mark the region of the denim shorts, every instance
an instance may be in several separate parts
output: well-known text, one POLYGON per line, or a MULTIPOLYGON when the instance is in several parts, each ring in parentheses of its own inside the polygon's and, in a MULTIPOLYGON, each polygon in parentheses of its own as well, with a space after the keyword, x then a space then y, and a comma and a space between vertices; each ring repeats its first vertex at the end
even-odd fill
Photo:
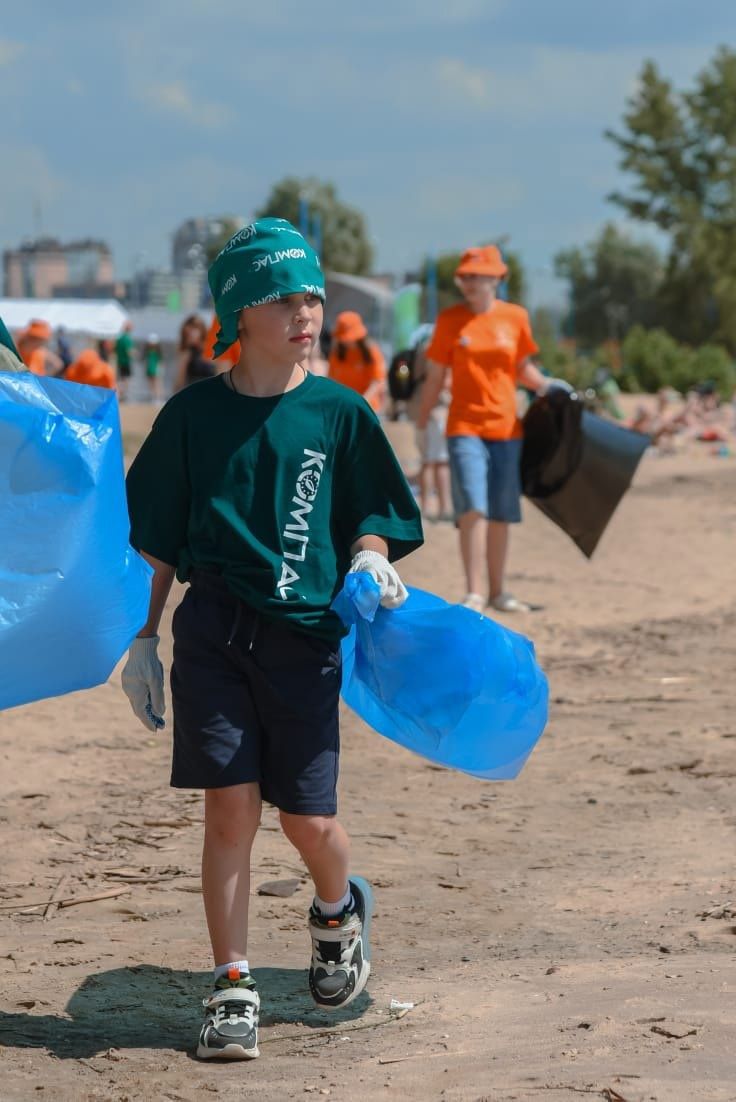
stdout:
POLYGON ((174 650, 171 683, 174 723, 171 786, 185 788, 217 788, 252 782, 260 783, 262 798, 287 813, 332 816, 337 811, 336 791, 339 756, 339 696, 341 684, 341 645, 296 631, 275 619, 264 617, 231 594, 219 576, 197 572, 173 618, 174 650))
POLYGON ((521 478, 520 467, 522 439, 490 440, 472 436, 449 436, 448 440, 453 502, 456 519, 467 512, 478 512, 491 520, 509 523, 521 522, 521 478))

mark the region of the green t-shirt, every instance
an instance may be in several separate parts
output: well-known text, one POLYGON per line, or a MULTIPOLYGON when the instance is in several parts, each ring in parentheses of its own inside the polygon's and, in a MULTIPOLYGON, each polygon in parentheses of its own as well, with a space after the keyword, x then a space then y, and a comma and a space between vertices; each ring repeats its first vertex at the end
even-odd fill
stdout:
POLYGON ((127 367, 131 366, 134 347, 134 341, 129 332, 123 332, 117 339, 115 345, 116 362, 119 367, 127 367))
POLYGON ((276 397, 258 398, 234 394, 221 375, 195 384, 174 396, 161 410, 127 477, 132 546, 176 567, 179 581, 186 581, 193 567, 220 573, 233 593, 264 614, 290 621, 294 628, 336 641, 344 632, 341 620, 329 609, 350 564, 350 547, 359 536, 372 533, 387 539, 390 559, 399 559, 423 543, 419 509, 377 418, 360 395, 326 378, 309 375, 298 387, 276 397))

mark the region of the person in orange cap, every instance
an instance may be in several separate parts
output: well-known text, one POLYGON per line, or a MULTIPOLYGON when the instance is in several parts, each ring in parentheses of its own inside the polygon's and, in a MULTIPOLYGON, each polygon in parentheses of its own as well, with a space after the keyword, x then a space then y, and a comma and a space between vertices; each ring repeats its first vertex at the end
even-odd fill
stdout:
POLYGON ((37 375, 58 374, 63 366, 61 360, 48 347, 48 343, 52 336, 52 329, 45 321, 38 319, 33 319, 17 338, 17 347, 21 359, 29 371, 37 375))
POLYGON ((387 376, 385 360, 378 346, 369 340, 366 326, 359 313, 351 311, 339 313, 335 321, 332 334, 332 348, 329 358, 329 377, 361 394, 376 413, 380 413, 384 404, 387 388, 387 376))
POLYGON ((103 388, 116 389, 116 379, 114 369, 102 359, 96 350, 92 348, 88 348, 81 352, 75 362, 70 365, 65 374, 67 380, 103 388))
POLYGON ((479 612, 487 605, 500 612, 530 611, 528 606, 504 590, 504 580, 510 524, 520 522, 522 425, 517 413, 516 392, 518 385, 540 393, 549 383, 531 360, 537 351, 526 310, 497 298, 498 286, 508 272, 498 247, 491 245, 464 252, 454 278, 465 302, 440 312, 427 353, 428 373, 416 427, 424 428, 444 386, 450 378, 452 394, 446 429, 451 473, 453 502, 467 587, 465 605, 479 612), (489 588, 483 594, 485 574, 489 588))

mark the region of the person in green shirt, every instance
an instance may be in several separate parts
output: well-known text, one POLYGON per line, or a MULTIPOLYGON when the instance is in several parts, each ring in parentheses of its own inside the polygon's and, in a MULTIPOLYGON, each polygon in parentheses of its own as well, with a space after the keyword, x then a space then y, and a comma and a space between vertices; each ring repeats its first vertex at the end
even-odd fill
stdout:
POLYGON ((396 609, 408 595, 392 563, 421 545, 423 538, 417 505, 376 416, 360 395, 307 370, 323 322, 324 280, 316 253, 288 221, 264 218, 238 232, 216 258, 208 275, 220 325, 216 355, 240 340, 241 356, 229 373, 198 382, 176 394, 161 411, 130 470, 127 481, 132 542, 154 568, 149 618, 130 650, 122 681, 137 717, 152 731, 163 726, 163 670, 157 656, 158 623, 174 577, 190 584, 173 620, 174 650, 171 684, 174 720, 172 786, 205 788, 205 831, 202 870, 203 896, 215 967, 213 994, 207 999, 197 1052, 200 1058, 240 1059, 256 1057, 259 999, 246 957, 251 852, 263 799, 278 807, 283 831, 301 855, 315 883, 315 897, 309 913, 312 953, 309 982, 312 998, 323 1008, 344 1008, 360 994, 370 973, 371 886, 349 872, 349 839, 336 816, 342 623, 330 607, 349 571, 366 571, 378 582, 383 606, 396 609))
POLYGON ((118 396, 120 401, 126 400, 129 383, 128 381, 132 374, 132 368, 134 349, 134 341, 132 335, 132 323, 128 321, 124 325, 123 330, 115 342, 115 352, 118 383, 118 396))
POLYGON ((160 341, 157 333, 150 333, 147 339, 143 351, 143 357, 151 402, 161 402, 161 385, 160 372, 163 355, 160 341))

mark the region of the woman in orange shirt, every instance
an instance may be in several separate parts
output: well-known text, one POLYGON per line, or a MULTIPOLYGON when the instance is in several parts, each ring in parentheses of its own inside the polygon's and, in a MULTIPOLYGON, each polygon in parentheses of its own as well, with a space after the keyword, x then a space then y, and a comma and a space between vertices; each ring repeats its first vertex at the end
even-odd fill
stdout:
POLYGON ((37 375, 44 376, 48 373, 57 374, 61 371, 63 365, 60 359, 47 347, 52 335, 51 327, 44 321, 37 319, 33 319, 25 330, 20 333, 17 339, 17 347, 21 359, 29 371, 37 375))
POLYGON ((77 359, 69 366, 64 377, 69 381, 110 389, 116 389, 116 379, 114 370, 111 365, 104 361, 94 348, 87 348, 81 352, 77 359))
POLYGON ((527 311, 497 298, 497 287, 508 271, 499 251, 494 245, 466 250, 454 276, 465 302, 440 312, 427 353, 428 372, 416 427, 423 429, 445 383, 451 375, 452 394, 447 425, 453 501, 467 586, 466 606, 480 612, 487 605, 500 612, 530 611, 528 606, 503 590, 510 524, 521 521, 521 489, 520 466, 522 427, 517 413, 516 392, 518 385, 541 393, 549 383, 530 359, 538 350, 532 336, 527 311), (483 593, 485 573, 488 581, 487 600, 483 593))
POLYGON ((378 346, 369 340, 366 327, 360 314, 347 310, 337 316, 332 333, 332 348, 329 358, 329 377, 361 394, 377 414, 382 410, 387 389, 385 360, 378 346))

